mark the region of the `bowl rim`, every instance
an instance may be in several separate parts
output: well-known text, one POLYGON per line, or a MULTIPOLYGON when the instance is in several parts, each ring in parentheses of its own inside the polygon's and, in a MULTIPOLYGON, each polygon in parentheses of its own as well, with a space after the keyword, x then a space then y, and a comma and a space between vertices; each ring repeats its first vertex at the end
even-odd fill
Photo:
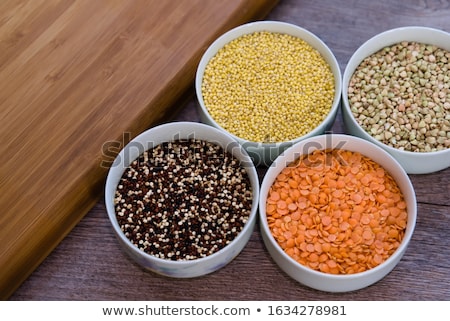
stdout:
MULTIPOLYGON (((403 168, 394 157, 380 147, 368 141, 358 137, 346 134, 322 134, 299 142, 290 148, 284 151, 272 164, 268 170, 277 175, 282 171, 286 162, 286 158, 295 155, 295 160, 305 154, 297 151, 304 145, 313 142, 323 140, 328 136, 334 137, 333 139, 359 142, 365 146, 372 148, 382 155, 389 162, 395 165, 398 174, 404 177, 408 187, 408 192, 412 198, 411 201, 414 205, 413 208, 408 210, 408 221, 405 230, 405 234, 399 246, 387 259, 377 266, 365 271, 352 274, 333 274, 321 272, 308 267, 301 264, 286 254, 273 236, 268 226, 267 220, 267 216, 265 212, 266 205, 265 203, 270 186, 273 184, 273 180, 269 181, 267 173, 262 181, 259 200, 259 208, 260 228, 277 253, 280 255, 292 265, 305 272, 313 275, 331 280, 347 281, 365 278, 380 273, 388 268, 392 269, 396 266, 396 261, 400 259, 409 245, 415 229, 417 218, 417 202, 414 189, 408 175, 403 168)), ((357 151, 364 155, 366 151, 357 151)), ((326 147, 317 149, 326 149, 326 147)), ((341 149, 346 150, 346 148, 341 149)))
POLYGON ((264 20, 260 21, 249 22, 238 26, 231 29, 222 34, 211 43, 203 54, 197 67, 195 78, 195 90, 199 106, 210 123, 215 127, 227 133, 243 145, 248 146, 278 147, 285 145, 290 145, 299 141, 316 135, 321 132, 322 127, 335 117, 340 107, 342 88, 342 73, 337 59, 331 49, 321 38, 310 31, 300 26, 288 22, 273 20, 264 20), (294 36, 304 40, 321 54, 322 58, 324 58, 331 69, 334 79, 334 88, 335 92, 331 107, 325 118, 314 128, 309 132, 301 136, 286 141, 268 142, 262 142, 252 141, 235 135, 224 128, 219 124, 215 120, 210 114, 204 102, 201 88, 204 70, 208 64, 210 59, 216 54, 218 50, 231 41, 244 35, 263 30, 289 34, 286 30, 302 33, 304 37, 294 36), (303 37, 317 42, 317 45, 313 45, 303 37), (320 51, 324 51, 327 55, 329 62, 320 51), (225 41, 223 45, 219 44, 225 41), (207 58, 210 54, 211 58, 207 58))
MULTIPOLYGON (((366 132, 356 120, 350 108, 350 104, 348 98, 348 87, 351 77, 356 69, 363 59, 383 48, 400 42, 402 40, 392 40, 388 42, 384 41, 384 38, 400 33, 408 33, 413 32, 409 38, 402 41, 412 41, 416 37, 415 32, 426 32, 430 34, 440 35, 442 37, 448 37, 450 42, 450 33, 437 28, 424 26, 410 25, 389 29, 375 35, 364 41, 352 55, 349 59, 344 70, 342 81, 342 108, 346 111, 353 126, 355 126, 361 130, 361 134, 365 139, 390 152, 409 157, 414 157, 418 159, 427 158, 434 155, 439 156, 450 153, 450 148, 442 149, 444 150, 425 152, 416 152, 398 149, 375 139, 373 136, 366 132), (372 45, 376 45, 377 49, 371 50, 371 53, 367 54, 361 59, 357 59, 366 48, 372 45), (349 68, 352 63, 356 64, 355 68, 349 68)), ((450 47, 446 50, 450 50, 450 47)))
MULTIPOLYGON (((245 149, 241 146, 229 135, 211 126, 197 122, 183 121, 172 121, 174 122, 164 123, 148 129, 138 135, 123 147, 115 159, 112 165, 108 171, 104 188, 105 192, 104 200, 109 220, 117 237, 121 240, 123 245, 133 253, 155 263, 176 268, 181 268, 214 260, 222 255, 226 249, 230 249, 230 246, 239 244, 240 239, 245 239, 247 233, 252 233, 248 230, 253 230, 258 216, 258 204, 260 188, 257 171, 245 149), (130 147, 155 131, 167 130, 167 136, 174 136, 176 129, 180 126, 189 126, 192 132, 193 137, 195 137, 195 130, 201 128, 207 131, 213 132, 220 137, 227 141, 233 147, 231 152, 235 158, 237 153, 241 154, 242 158, 240 161, 245 161, 245 168, 249 177, 253 195, 252 206, 248 219, 243 228, 235 238, 223 248, 207 256, 190 260, 173 260, 156 257, 141 250, 132 243, 130 239, 125 236, 118 223, 113 202, 117 185, 114 181, 114 176, 120 173, 120 177, 129 165, 123 166, 126 162, 125 153, 130 147), (112 167, 122 166, 117 170, 112 167), (239 152, 235 152, 236 147, 239 152)), ((153 145, 153 148, 164 142, 178 140, 173 138, 165 140, 153 145)), ((140 156, 140 153, 129 162, 140 156)), ((209 142, 218 143, 217 141, 212 140, 209 142)), ((201 140, 210 141, 206 139, 199 139, 201 140)), ((144 151, 149 149, 144 147, 144 151)), ((228 148, 221 146, 226 150, 228 148)))

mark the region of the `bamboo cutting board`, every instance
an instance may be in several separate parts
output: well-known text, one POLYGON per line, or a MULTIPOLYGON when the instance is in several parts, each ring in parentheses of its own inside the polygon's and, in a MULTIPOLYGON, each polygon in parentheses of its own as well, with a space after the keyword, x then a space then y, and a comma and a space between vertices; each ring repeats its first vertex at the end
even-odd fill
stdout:
POLYGON ((232 0, 226 1, 204 0, 165 1, 73 0, 62 1, 52 0, 32 1, 4 0, 0 2, 0 254, 0 298, 7 299, 14 291, 100 198, 108 166, 123 145, 123 135, 129 140, 152 125, 162 121, 176 109, 177 105, 187 94, 191 94, 196 67, 204 50, 220 34, 237 25, 264 17, 275 5, 275 0, 232 0))

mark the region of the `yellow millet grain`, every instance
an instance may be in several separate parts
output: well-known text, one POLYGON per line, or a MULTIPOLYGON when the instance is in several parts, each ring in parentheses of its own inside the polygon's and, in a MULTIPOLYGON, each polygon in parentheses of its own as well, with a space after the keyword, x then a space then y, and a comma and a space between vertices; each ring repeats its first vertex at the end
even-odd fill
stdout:
POLYGON ((202 83, 202 94, 205 105, 214 120, 225 129, 238 137, 256 142, 278 142, 291 140, 306 134, 319 125, 330 111, 334 96, 334 77, 329 66, 320 53, 303 40, 292 35, 263 31, 245 35, 233 40, 218 51, 206 66, 202 83))

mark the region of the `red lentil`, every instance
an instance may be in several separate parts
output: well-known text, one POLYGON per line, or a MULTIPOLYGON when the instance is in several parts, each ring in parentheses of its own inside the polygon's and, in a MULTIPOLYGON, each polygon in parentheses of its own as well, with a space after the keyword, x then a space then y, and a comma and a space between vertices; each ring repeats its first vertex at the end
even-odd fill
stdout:
POLYGON ((272 234, 279 244, 287 254, 300 263, 311 268, 325 273, 340 274, 352 274, 370 269, 384 262, 399 246, 403 238, 407 221, 406 203, 396 181, 380 165, 359 153, 343 150, 334 149, 330 150, 318 150, 301 158, 284 169, 278 176, 269 191, 266 207, 267 220, 272 234))

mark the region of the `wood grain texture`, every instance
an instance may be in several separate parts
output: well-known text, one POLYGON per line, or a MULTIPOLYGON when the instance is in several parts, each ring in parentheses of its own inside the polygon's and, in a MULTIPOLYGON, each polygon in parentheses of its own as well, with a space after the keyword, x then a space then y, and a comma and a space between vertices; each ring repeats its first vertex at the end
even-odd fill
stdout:
POLYGON ((0 148, 0 184, 1 188, 0 205, 0 298, 7 298, 76 224, 99 199, 109 161, 121 147, 105 150, 109 141, 119 141, 125 132, 130 139, 145 129, 165 119, 176 110, 178 104, 190 89, 198 62, 205 49, 219 34, 239 24, 265 16, 275 4, 275 0, 229 1, 208 1, 194 0, 172 1, 70 0, 16 1, 1 1, 0 8, 0 135, 2 141, 0 148))
MULTIPOLYGON (((239 256, 224 268, 210 275, 198 278, 183 280, 166 278, 143 270, 122 252, 114 236, 102 201, 98 202, 61 243, 9 299, 14 300, 450 300, 450 252, 448 230, 450 223, 450 168, 440 172, 426 175, 410 175, 416 191, 418 203, 418 220, 411 243, 399 265, 381 281, 367 288, 353 292, 337 294, 316 291, 303 286, 284 274, 272 260, 265 248, 257 226, 248 244, 239 256)), ((410 25, 419 25, 439 28, 450 33, 450 6, 448 1, 414 0, 399 2, 384 0, 375 1, 365 0, 360 1, 338 0, 305 1, 283 0, 272 10, 267 19, 286 21, 299 25, 315 33, 333 50, 343 71, 351 55, 363 42, 377 33, 396 27, 410 25)), ((170 119, 199 121, 195 99, 191 99, 178 114, 170 119)), ((344 132, 340 113, 333 128, 333 132, 344 132)), ((259 168, 261 179, 267 169, 259 168)))

